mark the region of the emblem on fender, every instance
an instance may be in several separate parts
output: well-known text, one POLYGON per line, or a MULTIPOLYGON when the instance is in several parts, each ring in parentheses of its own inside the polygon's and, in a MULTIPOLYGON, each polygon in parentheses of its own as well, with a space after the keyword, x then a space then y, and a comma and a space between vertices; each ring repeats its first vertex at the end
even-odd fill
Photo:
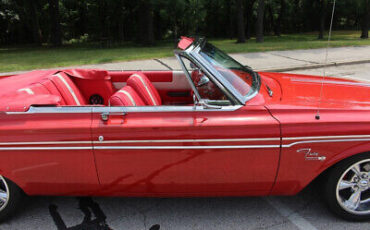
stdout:
POLYGON ((301 149, 297 150, 298 153, 302 153, 301 152, 305 153, 305 160, 313 160, 324 161, 326 160, 326 156, 320 156, 319 153, 315 152, 314 151, 313 153, 311 148, 304 148, 306 149, 301 149))

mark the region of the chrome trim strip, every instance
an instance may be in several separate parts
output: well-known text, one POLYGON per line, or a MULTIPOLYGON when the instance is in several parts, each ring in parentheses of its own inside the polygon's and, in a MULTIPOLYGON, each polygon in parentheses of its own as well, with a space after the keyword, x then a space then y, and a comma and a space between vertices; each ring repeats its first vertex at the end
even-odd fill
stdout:
MULTIPOLYGON (((4 146, 5 145, 47 145, 70 144, 108 144, 131 143, 179 143, 202 142, 239 142, 262 141, 280 141, 280 137, 272 137, 268 138, 241 138, 219 139, 178 139, 156 140, 110 140, 101 142, 99 141, 67 141, 33 142, 0 142, 0 145, 4 146)), ((283 141, 288 140, 302 140, 304 141, 299 141, 288 144, 283 144, 282 147, 288 147, 299 144, 304 143, 330 142, 337 142, 360 141, 370 141, 370 135, 351 135, 347 136, 329 136, 297 137, 283 138, 283 141), (318 140, 307 140, 309 139, 320 139, 318 140)))
POLYGON ((91 144, 94 142, 90 141, 58 141, 60 142, 57 141, 53 142, 1 142, 0 144, 1 146, 8 145, 50 145, 67 144, 91 144))
POLYGON ((291 78, 291 81, 296 82, 300 82, 315 83, 319 83, 336 84, 342 85, 357 86, 370 87, 370 83, 353 82, 349 82, 333 80, 325 80, 325 81, 313 79, 305 79, 295 78, 291 78))
POLYGON ((122 140, 102 141, 104 142, 96 141, 66 141, 44 142, 0 142, 0 145, 47 145, 68 144, 92 144, 90 143, 98 144, 102 144, 107 143, 105 144, 122 143, 170 143, 193 142, 231 142, 264 141, 280 141, 280 138, 247 138, 243 139, 183 139, 161 140, 122 140))
POLYGON ((305 141, 301 141, 295 142, 290 144, 282 145, 283 148, 289 148, 295 145, 301 144, 312 143, 325 143, 342 142, 353 142, 366 141, 370 141, 370 138, 366 139, 337 139, 329 140, 317 140, 305 141))
POLYGON ((370 135, 346 135, 344 136, 316 136, 298 137, 285 137, 284 136, 283 141, 288 140, 299 140, 316 139, 328 139, 341 138, 339 139, 348 138, 370 138, 370 135))
POLYGON ((191 142, 238 142, 257 141, 280 141, 280 138, 247 138, 243 139, 189 139, 169 140, 121 140, 107 141, 101 142, 97 141, 93 141, 93 143, 142 143, 172 143, 191 142))
POLYGON ((37 107, 31 106, 28 111, 24 112, 6 112, 6 114, 11 115, 15 115, 34 114, 47 114, 56 113, 67 114, 72 113, 76 114, 80 113, 92 113, 92 108, 94 107, 88 106, 73 106, 53 107, 37 107))
POLYGON ((229 111, 227 112, 235 111, 241 108, 243 105, 236 105, 232 106, 223 106, 219 109, 206 109, 202 106, 150 106, 122 107, 116 106, 95 107, 93 106, 74 106, 52 107, 37 107, 31 106, 29 110, 25 112, 5 112, 5 114, 10 115, 40 114, 45 114, 58 113, 62 114, 77 113, 75 114, 82 113, 92 113, 113 112, 115 111, 128 113, 129 112, 184 112, 205 111, 209 112, 216 111, 229 111))
POLYGON ((106 150, 113 149, 111 150, 130 149, 136 150, 142 149, 146 150, 151 149, 243 149, 266 148, 289 148, 295 145, 301 144, 312 143, 317 143, 340 142, 353 142, 370 141, 370 137, 369 139, 349 139, 327 140, 305 141, 295 142, 290 144, 279 146, 281 145, 240 145, 208 146, 87 146, 65 147, 0 147, 0 151, 16 151, 29 150, 27 151, 36 150, 94 150, 92 149, 99 150, 106 150))
MULTIPOLYGON (((175 56, 178 61, 179 62, 182 69, 187 79, 189 84, 191 87, 194 94, 198 101, 202 100, 201 99, 200 95, 198 91, 195 86, 190 74, 188 71, 184 62, 180 55, 175 52, 175 56)), ((184 55, 185 58, 194 63, 189 57, 185 57, 184 55)))
POLYGON ((121 150, 126 149, 126 150, 130 149, 134 150, 163 149, 242 149, 265 148, 280 148, 280 145, 230 145, 228 146, 94 146, 96 147, 91 146, 87 146, 65 147, 0 147, 0 151, 21 151, 26 150, 30 151, 35 150, 94 150, 121 150))
POLYGON ((114 109, 114 110, 118 110, 122 111, 126 113, 135 112, 184 112, 205 111, 209 112, 214 111, 235 111, 241 108, 243 106, 241 105, 236 105, 234 106, 222 106, 222 108, 218 109, 206 109, 202 106, 149 106, 140 106, 132 107, 134 106, 122 107, 93 107, 93 113, 109 112, 110 111, 114 109))
POLYGON ((26 150, 30 151, 35 150, 91 150, 94 148, 91 146, 78 146, 74 147, 0 147, 0 151, 21 151, 26 150))
POLYGON ((114 150, 125 149, 176 149, 243 149, 264 148, 280 148, 280 145, 230 145, 224 146, 95 146, 94 149, 101 150, 110 149, 114 150))

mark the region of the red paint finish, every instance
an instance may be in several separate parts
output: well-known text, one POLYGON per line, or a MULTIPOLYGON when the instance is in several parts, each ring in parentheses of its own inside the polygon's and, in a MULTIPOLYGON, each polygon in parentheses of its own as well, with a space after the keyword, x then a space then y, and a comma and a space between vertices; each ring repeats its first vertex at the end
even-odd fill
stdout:
MULTIPOLYGON (((68 88, 64 88, 63 95, 60 88, 63 82, 54 83, 50 80, 57 71, 37 71, 1 79, 0 92, 0 174, 14 181, 29 195, 96 195, 153 196, 210 196, 243 195, 292 195, 300 191, 321 173, 338 162, 353 155, 370 151, 370 140, 351 140, 351 136, 370 136, 370 118, 369 87, 358 82, 333 78, 325 78, 323 100, 319 101, 322 77, 275 73, 261 73, 262 84, 258 95, 235 111, 213 111, 163 112, 129 112, 124 115, 110 114, 108 121, 103 121, 100 113, 11 113, 28 110, 30 105, 59 106, 70 105, 75 100, 68 88), (309 159, 308 152, 324 157, 325 161, 309 159), (236 145, 255 146, 247 148, 231 148, 236 145), (25 147, 25 150, 5 150, 14 147, 25 147), (314 119, 320 105, 320 120, 314 119), (113 149, 134 146, 140 149, 113 149), (71 150, 67 148, 77 146, 83 149, 71 150), (274 92, 270 97, 268 87, 274 92), (100 136, 104 137, 104 142, 98 140, 100 136), (53 149, 56 144, 62 149, 53 149), (44 149, 32 150, 36 146, 44 149), (155 149, 159 146, 168 149, 155 149), (211 146, 224 146, 215 149, 211 146)), ((106 72, 98 71, 96 75, 89 71, 88 78, 72 77, 75 93, 84 103, 88 103, 88 96, 95 92, 101 93, 106 101, 117 89, 110 88, 111 84, 119 85, 121 89, 134 71, 120 72, 108 72, 108 77, 99 78, 106 72)), ((180 77, 171 71, 143 71, 157 89, 163 104, 193 103, 191 97, 169 97, 170 92, 190 92, 188 86, 181 87, 171 83, 180 77)))
MULTIPOLYGON (((96 190, 98 186, 98 181, 94 161, 94 157, 91 149, 85 150, 51 150, 3 151, 0 152, 0 161, 1 163, 0 174, 10 179, 16 183, 29 195, 87 195, 96 190)), ((57 114, 49 114, 7 115, 0 112, 0 139, 2 143, 1 147, 56 147, 52 144, 10 144, 13 142, 45 142, 68 141, 74 141, 78 140, 87 142, 78 146, 92 147, 90 130, 91 126, 91 114, 57 114)), ((59 144, 56 146, 66 147, 77 146, 72 143, 70 144, 59 144)))
MULTIPOLYGON (((305 187, 322 172, 329 167, 343 159, 355 154, 366 152, 370 150, 370 143, 361 141, 351 141, 349 142, 334 142, 302 143, 286 148, 282 148, 281 162, 276 184, 272 192, 274 194, 294 195, 305 187), (326 161, 310 160, 305 160, 306 151, 298 151, 304 149, 311 149, 311 153, 317 153, 321 156, 326 156, 326 161)), ((316 109, 308 109, 304 110, 300 108, 295 109, 291 109, 281 110, 271 109, 272 114, 282 123, 282 136, 287 138, 292 137, 338 136, 363 135, 369 135, 370 125, 370 112, 366 112, 353 110, 341 111, 323 109, 320 113, 321 117, 320 121, 315 119, 316 109)), ((284 140, 282 144, 286 145, 305 140, 284 140)))
MULTIPOLYGON (((270 190, 274 181, 277 169, 280 152, 280 148, 266 149, 237 149, 225 148, 225 149, 133 150, 94 150, 100 181, 105 189, 101 192, 107 194, 127 195, 134 194, 148 196, 156 195, 175 196, 180 194, 205 195, 267 194, 270 190)), ((252 107, 234 112, 174 112, 152 113, 129 113, 124 116, 111 116, 109 121, 105 122, 101 121, 100 114, 93 114, 93 140, 97 141, 99 136, 104 136, 106 141, 119 140, 154 140, 225 139, 235 138, 280 137, 279 125, 276 120, 272 118, 266 109, 260 106, 252 107)), ((171 146, 260 145, 261 141, 248 141, 236 142, 224 141, 220 142, 210 141, 204 142, 194 141, 190 142, 180 141, 176 143, 129 143, 115 144, 115 146, 171 146)), ((280 139, 263 143, 265 144, 280 145, 280 139)), ((94 147, 113 145, 96 143, 94 147)))
POLYGON ((103 99, 103 103, 104 105, 108 105, 109 98, 111 97, 115 90, 113 88, 112 82, 109 80, 89 80, 77 78, 74 78, 73 80, 80 90, 82 95, 89 101, 89 100, 92 96, 97 95, 101 96, 103 99))
POLYGON ((265 95, 254 98, 250 103, 264 103, 271 113, 281 124, 281 130, 283 139, 282 146, 297 143, 290 147, 283 147, 278 175, 272 194, 277 195, 292 195, 299 192, 321 173, 339 161, 353 155, 370 151, 370 141, 352 141, 336 142, 324 141, 333 139, 337 136, 370 135, 370 105, 369 100, 370 92, 369 87, 363 86, 358 82, 336 78, 325 78, 323 96, 319 104, 322 77, 275 73, 259 73, 265 82, 275 93, 273 99, 265 95), (306 149, 311 149, 311 152, 326 157, 326 161, 310 160, 305 159, 306 149), (320 105, 320 120, 315 119, 318 109, 320 105), (316 140, 316 143, 304 142, 308 140, 316 140), (325 139, 315 139, 315 137, 325 137, 325 139), (294 140, 288 140, 293 137, 298 137, 294 140))

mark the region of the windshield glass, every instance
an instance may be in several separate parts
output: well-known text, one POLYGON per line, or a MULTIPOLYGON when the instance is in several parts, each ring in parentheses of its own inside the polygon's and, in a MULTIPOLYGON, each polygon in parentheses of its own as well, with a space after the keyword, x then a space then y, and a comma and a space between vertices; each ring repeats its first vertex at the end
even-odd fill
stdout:
POLYGON ((208 61, 242 96, 246 96, 252 93, 256 90, 258 84, 257 81, 256 74, 250 69, 242 65, 229 56, 228 55, 212 45, 208 43, 205 43, 201 50, 200 55, 208 61))

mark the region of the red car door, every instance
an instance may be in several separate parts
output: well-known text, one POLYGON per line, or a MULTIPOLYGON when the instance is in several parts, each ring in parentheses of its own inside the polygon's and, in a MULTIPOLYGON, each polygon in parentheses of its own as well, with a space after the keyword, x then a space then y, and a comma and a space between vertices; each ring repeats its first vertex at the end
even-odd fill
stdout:
POLYGON ((237 109, 233 106, 219 110, 206 110, 199 107, 195 112, 192 106, 174 107, 112 107, 109 116, 102 112, 107 112, 109 108, 96 108, 93 114, 93 141, 97 167, 103 195, 164 195, 168 196, 189 195, 243 195, 266 194, 270 191, 275 179, 280 151, 280 131, 278 122, 262 106, 237 109))
POLYGON ((21 113, 0 113, 0 168, 1 174, 11 179, 24 189, 27 194, 34 195, 87 195, 92 193, 99 185, 96 172, 92 150, 91 137, 91 108, 73 108, 33 107, 29 112, 21 113))

